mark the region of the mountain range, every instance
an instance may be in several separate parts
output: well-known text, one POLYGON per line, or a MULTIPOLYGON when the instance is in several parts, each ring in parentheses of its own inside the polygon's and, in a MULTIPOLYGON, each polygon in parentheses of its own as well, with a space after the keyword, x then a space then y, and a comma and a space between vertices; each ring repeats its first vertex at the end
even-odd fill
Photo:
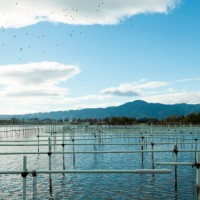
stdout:
POLYGON ((163 119, 172 116, 184 116, 189 114, 192 113, 200 112, 200 104, 177 104, 169 105, 157 103, 148 103, 144 101, 140 100, 136 100, 136 101, 126 103, 119 106, 103 108, 91 108, 78 110, 60 111, 42 113, 38 113, 19 115, 0 115, 0 119, 9 119, 14 117, 20 119, 24 119, 37 118, 42 120, 43 119, 56 119, 54 120, 64 119, 68 118, 69 119, 76 118, 84 119, 91 118, 95 118, 99 119, 107 117, 134 117, 138 119, 145 118, 152 118, 163 119))

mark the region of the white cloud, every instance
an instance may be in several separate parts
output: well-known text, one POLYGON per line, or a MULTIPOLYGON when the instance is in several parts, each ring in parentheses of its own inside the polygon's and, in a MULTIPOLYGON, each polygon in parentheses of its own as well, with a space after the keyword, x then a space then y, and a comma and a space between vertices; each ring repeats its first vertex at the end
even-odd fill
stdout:
POLYGON ((143 94, 143 92, 152 89, 154 89, 169 85, 169 83, 165 82, 157 82, 155 81, 147 82, 144 80, 140 80, 139 82, 129 83, 124 83, 119 85, 119 87, 113 87, 107 88, 101 91, 102 93, 111 95, 122 96, 128 96, 130 97, 139 96, 143 94))
POLYGON ((91 104, 81 104, 77 107, 74 109, 78 109, 91 108, 104 108, 109 107, 118 106, 122 104, 120 101, 120 103, 114 102, 110 103, 105 103, 91 104))
POLYGON ((0 25, 6 28, 16 28, 23 27, 35 24, 41 22, 46 21, 54 23, 77 24, 87 25, 96 24, 117 24, 126 17, 133 16, 138 14, 147 13, 166 13, 170 10, 175 8, 175 7, 181 0, 108 0, 104 1, 96 0, 42 0, 1 0, 0 7, 0 25))
POLYGON ((184 90, 184 87, 177 86, 176 83, 178 82, 199 81, 200 79, 200 78, 196 77, 198 78, 192 78, 182 79, 170 82, 146 81, 148 80, 142 79, 139 82, 120 84, 119 87, 113 87, 107 88, 101 91, 105 94, 113 95, 113 99, 115 95, 116 96, 127 96, 128 100, 126 101, 132 101, 138 99, 140 99, 149 102, 155 103, 172 104, 182 103, 195 104, 200 104, 200 93, 197 89, 197 91, 192 90, 188 91, 189 90, 184 90))
MULTIPOLYGON (((22 114, 26 113, 47 112, 54 111, 71 110, 75 109, 92 108, 105 107, 113 105, 119 105, 120 103, 113 102, 111 103, 105 101, 108 100, 112 97, 105 95, 84 95, 86 96, 72 97, 67 97, 61 96, 57 97, 51 96, 35 96, 35 98, 24 97, 18 98, 20 97, 11 98, 7 98, 5 102, 4 101, 4 105, 1 109, 0 114, 22 114)), ((1 101, 0 99, 0 103, 2 104, 1 101)))
POLYGON ((200 77, 195 77, 197 78, 190 78, 182 79, 174 81, 175 82, 185 82, 196 81, 200 81, 200 77))
POLYGON ((53 62, 41 62, 39 63, 32 63, 17 65, 0 65, 0 77, 1 83, 0 87, 1 91, 0 96, 0 106, 1 104, 0 114, 20 114, 38 112, 47 112, 51 111, 64 110, 77 109, 91 107, 97 107, 109 105, 103 101, 111 97, 108 95, 97 94, 80 96, 76 97, 68 97, 69 90, 68 88, 59 86, 61 82, 64 82, 80 73, 80 69, 76 66, 70 65, 64 65, 59 63, 53 62))
POLYGON ((88 102, 92 102, 93 101, 97 103, 99 101, 100 101, 102 105, 102 101, 107 100, 105 99, 109 99, 112 97, 107 95, 102 95, 96 94, 98 95, 87 95, 75 97, 71 97, 59 98, 55 99, 55 98, 48 101, 51 104, 55 104, 53 105, 59 106, 63 105, 68 106, 70 105, 70 107, 73 106, 79 107, 79 105, 82 105, 86 103, 84 102, 86 102, 88 106, 88 102))
POLYGON ((171 87, 167 89, 167 92, 172 93, 178 92, 177 91, 175 88, 171 87))
POLYGON ((170 93, 159 95, 144 97, 142 99, 149 102, 156 103, 171 104, 183 103, 194 104, 200 104, 200 92, 179 92, 175 93, 170 93))
POLYGON ((56 84, 62 81, 64 81, 75 76, 76 74, 80 72, 79 68, 75 66, 71 65, 65 65, 55 62, 39 62, 37 63, 20 64, 16 65, 0 65, 0 78, 2 82, 1 84, 18 85, 35 85, 36 83, 40 85, 49 84, 56 84))
POLYGON ((65 81, 72 78, 80 72, 80 69, 76 66, 68 66, 56 63, 41 62, 43 63, 35 63, 20 65, 12 65, 0 66, 0 77, 1 83, 0 103, 1 105, 0 114, 18 114, 40 112, 45 112, 76 109, 105 107, 110 106, 114 106, 139 99, 149 102, 169 104, 181 103, 200 104, 200 91, 188 91, 183 88, 177 88, 175 83, 171 82, 148 81, 144 79, 137 82, 120 84, 118 87, 112 87, 104 89, 101 93, 87 94, 86 90, 84 96, 77 96, 75 97, 68 95, 69 89, 59 85, 61 81, 65 81), (17 73, 13 73, 14 70, 17 73), (53 76, 54 72, 56 76, 53 76), (133 95, 134 93, 139 95, 133 95))
POLYGON ((45 97, 57 97, 64 96, 69 93, 69 89, 58 86, 59 83, 67 80, 72 78, 80 72, 80 70, 77 66, 69 65, 65 65, 55 62, 41 62, 37 63, 32 63, 17 65, 1 65, 0 70, 1 90, 0 96, 2 102, 2 97, 6 100, 15 98, 28 100, 26 98, 35 98, 39 99, 45 97))
POLYGON ((0 81, 1 79, 0 88, 1 89, 0 96, 0 106, 1 104, 0 114, 18 114, 38 112, 46 112, 60 110, 81 109, 79 108, 96 107, 105 106, 109 104, 104 100, 111 98, 109 95, 97 94, 93 94, 75 97, 71 97, 68 95, 69 91, 69 88, 64 87, 66 81, 71 78, 75 77, 79 72, 80 74, 80 70, 77 66, 69 65, 65 65, 60 63, 54 62, 40 62, 38 63, 32 63, 13 65, 0 65, 0 81), (60 86, 63 81, 62 87, 60 86))

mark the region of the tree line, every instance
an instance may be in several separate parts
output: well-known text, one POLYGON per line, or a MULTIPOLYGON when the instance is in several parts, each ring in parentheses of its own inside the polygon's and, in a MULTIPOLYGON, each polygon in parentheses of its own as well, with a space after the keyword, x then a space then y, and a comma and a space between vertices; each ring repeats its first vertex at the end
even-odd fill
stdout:
POLYGON ((176 124, 174 125, 186 124, 184 125, 192 124, 196 125, 200 124, 200 113, 193 113, 186 116, 171 116, 164 119, 160 120, 156 118, 146 118, 146 117, 139 119, 137 119, 133 117, 108 117, 100 119, 93 118, 87 119, 73 119, 72 121, 79 123, 83 122, 87 122, 91 124, 98 124, 117 125, 129 125, 145 123, 146 124, 161 125, 165 125, 167 124, 172 125, 176 124))
POLYGON ((68 122, 75 123, 81 123, 86 122, 90 124, 97 124, 118 125, 129 125, 145 123, 145 124, 164 125, 168 124, 171 125, 178 125, 183 124, 187 125, 189 124, 200 125, 200 113, 191 113, 193 114, 189 114, 186 116, 171 116, 161 120, 156 118, 149 118, 145 117, 140 119, 137 119, 133 117, 106 117, 101 119, 93 118, 86 119, 74 118, 70 120, 67 118, 63 120, 63 119, 56 120, 50 119, 43 119, 41 120, 37 118, 27 119, 22 119, 14 118, 2 120, 0 120, 0 124, 2 125, 6 125, 31 124, 60 124, 68 122))

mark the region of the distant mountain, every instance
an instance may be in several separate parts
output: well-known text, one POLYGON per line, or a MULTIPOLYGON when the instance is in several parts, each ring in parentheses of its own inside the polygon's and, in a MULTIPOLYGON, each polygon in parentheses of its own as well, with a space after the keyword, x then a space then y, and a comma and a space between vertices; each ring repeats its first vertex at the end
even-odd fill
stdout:
POLYGON ((148 103, 144 101, 138 100, 135 101, 126 103, 122 105, 114 107, 100 108, 94 108, 78 110, 61 111, 45 113, 39 113, 20 115, 0 115, 0 119, 9 119, 13 117, 19 118, 20 119, 24 118, 25 119, 35 118, 42 119, 55 119, 76 118, 84 119, 89 118, 96 118, 98 119, 108 117, 114 117, 112 116, 121 117, 123 116, 128 117, 134 117, 138 119, 146 117, 148 118, 152 118, 163 119, 170 116, 181 116, 196 112, 200 112, 200 104, 178 104, 168 105, 157 103, 148 103))

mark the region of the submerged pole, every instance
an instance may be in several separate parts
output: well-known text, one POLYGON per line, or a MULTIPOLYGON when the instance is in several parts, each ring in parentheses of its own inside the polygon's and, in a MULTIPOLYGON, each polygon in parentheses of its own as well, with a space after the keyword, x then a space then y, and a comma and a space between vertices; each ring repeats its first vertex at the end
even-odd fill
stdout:
POLYGON ((197 200, 200 200, 200 171, 198 163, 200 162, 200 155, 198 152, 196 158, 197 159, 196 162, 197 166, 196 171, 196 181, 197 195, 197 200))
MULTIPOLYGON (((171 170, 169 169, 143 169, 127 170, 121 169, 123 170, 115 169, 106 170, 104 169, 96 169, 92 170, 35 170, 34 172, 36 175, 39 174, 60 174, 64 173, 71 174, 96 174, 101 173, 112 174, 122 174, 131 173, 135 174, 142 173, 140 174, 147 173, 153 173, 166 174, 170 174, 171 172, 171 170)), ((0 171, 0 174, 20 174, 23 172, 19 171, 0 171)), ((32 172, 34 171, 26 171, 26 175, 34 173, 32 172)))
POLYGON ((152 138, 151 142, 152 150, 152 168, 153 170, 155 166, 154 163, 154 144, 155 146, 154 141, 154 134, 153 129, 153 125, 151 122, 151 134, 152 138))
MULTIPOLYGON (((63 157, 63 170, 65 170, 65 161, 64 148, 65 144, 64 139, 64 130, 62 133, 62 143, 63 157)), ((63 175, 65 175, 64 172, 63 175)))
POLYGON ((37 200, 37 179, 36 170, 34 170, 32 171, 33 183, 33 200, 37 200))
POLYGON ((142 142, 141 141, 141 145, 142 159, 142 167, 144 164, 144 152, 143 154, 144 146, 144 138, 145 137, 141 136, 142 142))
MULTIPOLYGON (((195 138, 195 143, 196 141, 195 146, 195 150, 197 150, 197 146, 198 142, 197 144, 198 140, 199 139, 195 138)), ((197 157, 197 152, 195 152, 195 160, 196 162, 197 158, 196 155, 197 157)))
POLYGON ((72 145, 73 149, 73 164, 75 167, 75 156, 74 143, 74 138, 72 139, 73 147, 72 145))
MULTIPOLYGON (((178 160, 178 138, 176 138, 176 142, 174 146, 175 160, 176 163, 178 160)), ((175 167, 175 191, 177 191, 177 165, 173 166, 175 167)))
POLYGON ((26 200, 26 176, 28 175, 27 170, 27 157, 25 156, 23 156, 23 173, 22 171, 21 175, 23 178, 23 200, 26 200))
POLYGON ((39 139, 40 135, 39 137, 40 132, 39 125, 38 127, 38 136, 37 134, 38 140, 38 156, 39 154, 39 150, 40 144, 39 143, 39 139))
POLYGON ((153 141, 151 145, 152 147, 152 169, 156 168, 155 167, 154 162, 154 145, 153 141))
MULTIPOLYGON (((48 151, 49 161, 49 170, 51 170, 51 154, 52 156, 51 147, 51 140, 52 139, 48 138, 49 152, 48 151)), ((50 173, 49 175, 49 186, 50 194, 52 194, 52 178, 50 173)))

